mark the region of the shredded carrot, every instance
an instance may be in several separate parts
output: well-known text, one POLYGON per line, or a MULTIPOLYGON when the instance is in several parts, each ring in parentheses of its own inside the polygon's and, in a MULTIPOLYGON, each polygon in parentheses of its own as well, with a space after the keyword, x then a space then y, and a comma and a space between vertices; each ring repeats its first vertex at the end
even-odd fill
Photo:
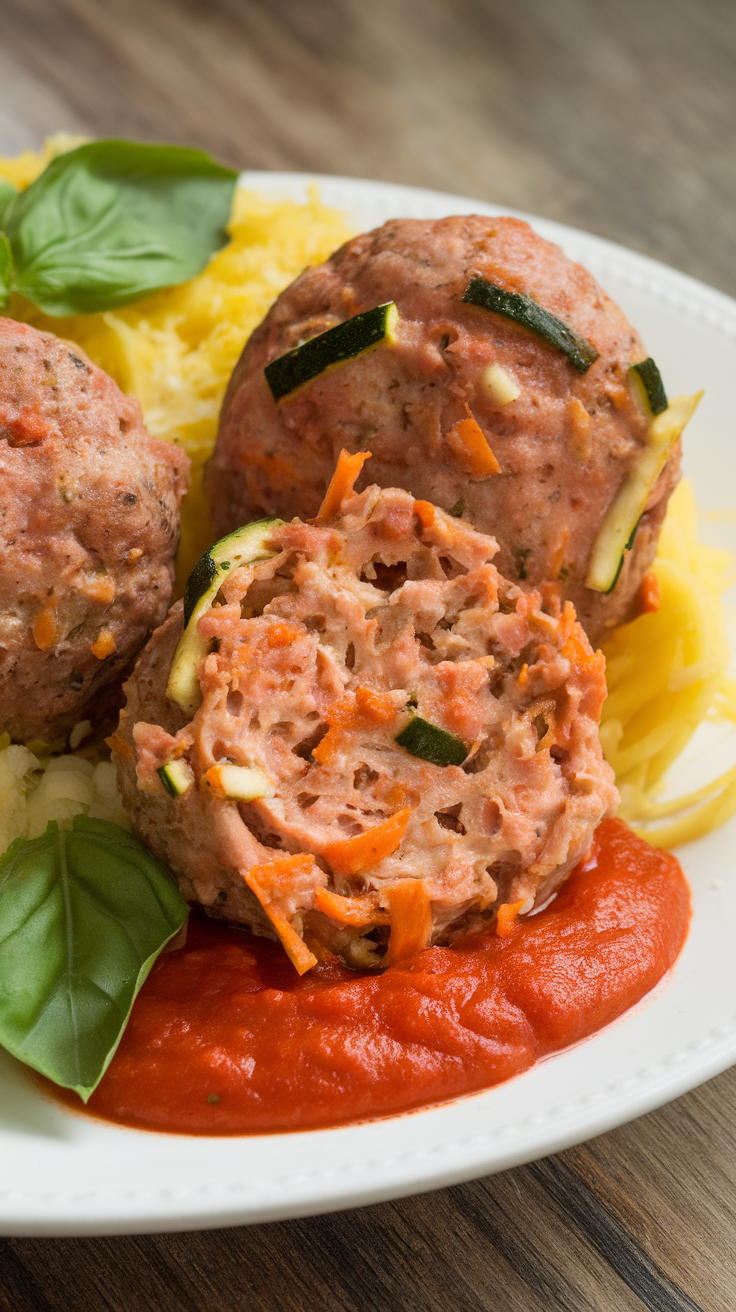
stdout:
POLYGON ((55 425, 39 416, 28 406, 19 411, 15 417, 6 421, 5 426, 9 434, 9 446, 14 447, 20 447, 38 444, 48 436, 53 436, 55 429, 55 425))
POLYGON ((387 911, 380 909, 379 894, 375 892, 361 896, 351 897, 344 897, 332 891, 320 887, 315 890, 314 899, 315 908, 340 925, 363 928, 369 925, 388 924, 390 919, 387 911))
POLYGON ((116 649, 116 643, 113 634, 109 629, 105 629, 99 635, 94 644, 90 645, 90 650, 97 659, 102 660, 112 654, 116 649))
POLYGON ((413 504, 413 511, 419 518, 423 528, 426 530, 433 528, 437 524, 436 508, 432 503, 422 500, 415 500, 413 504))
POLYGON ((343 501, 352 491, 355 483, 365 461, 371 457, 371 452, 358 452, 351 455, 343 448, 338 459, 337 465, 317 516, 316 522, 327 522, 338 514, 343 501))
POLYGON ((329 726, 328 732, 313 750, 313 759, 324 765, 330 764, 339 749, 345 731, 352 728, 368 727, 372 724, 381 724, 390 723, 397 713, 393 700, 388 695, 378 693, 364 687, 358 687, 354 693, 348 693, 333 702, 327 711, 325 717, 329 726))
POLYGON ((331 704, 326 714, 327 722, 329 726, 328 731, 319 743, 314 747, 312 755, 317 762, 327 766, 332 760, 339 748, 343 731, 354 722, 355 714, 355 700, 354 695, 348 693, 331 704))
POLYGON ((84 585, 84 591, 90 599, 103 605, 108 605, 113 601, 116 591, 115 583, 110 575, 99 575, 87 580, 84 585))
POLYGON ((277 858, 253 867, 243 874, 245 881, 256 896, 277 933, 285 950, 300 976, 317 964, 317 958, 306 945, 289 920, 277 904, 279 898, 287 893, 295 876, 307 874, 314 864, 314 858, 306 852, 277 858))
POLYGON ((560 653, 579 673, 595 675, 600 674, 603 678, 605 674, 605 659, 602 652, 590 650, 581 635, 581 631, 577 632, 573 631, 569 635, 560 653))
POLYGON ((519 686, 524 686, 528 682, 529 668, 528 663, 524 662, 520 671, 517 682, 518 682, 519 686))
POLYGON ((244 878, 263 906, 288 894, 291 890, 294 878, 309 874, 314 864, 314 857, 308 853, 298 853, 279 856, 250 868, 244 878))
POLYGON ((498 909, 496 927, 496 934, 500 937, 504 938, 509 937, 513 932, 517 918, 521 909, 524 905, 527 899, 523 899, 511 904, 501 904, 498 909))
POLYGON ((421 879, 406 879, 383 889, 382 897, 389 910, 391 930, 385 963, 392 964, 402 961, 424 950, 429 942, 432 928, 431 901, 421 879))
POLYGON ((662 595, 658 575, 654 570, 650 570, 643 578, 638 591, 638 598, 641 614, 653 613, 659 610, 662 603, 662 595))
POLYGON ((318 964, 318 958, 307 946, 285 915, 274 904, 264 905, 264 910, 273 925, 286 952, 299 975, 302 975, 318 964))
POLYGON ((411 808, 406 807, 371 829, 347 839, 330 843, 322 849, 322 854, 336 873, 350 875, 359 873, 365 869, 376 864, 396 850, 403 839, 411 814, 411 808))
POLYGON ((276 622, 269 625, 266 634, 266 640, 268 648, 277 648, 289 645, 301 636, 301 632, 294 627, 282 622, 276 622))
POLYGON ((104 741, 111 751, 124 759, 132 762, 136 760, 136 755, 132 746, 115 731, 111 736, 107 737, 104 741))
POLYGON ((389 723, 396 717, 397 711, 393 700, 388 694, 382 694, 363 686, 358 686, 355 691, 355 697, 356 707, 362 719, 381 724, 389 723))
POLYGON ((32 626, 32 633, 35 645, 40 651, 46 651, 52 648, 57 640, 58 632, 55 609, 51 604, 47 604, 36 617, 32 626))
POLYGON ((485 435, 473 415, 468 409, 466 418, 458 421, 448 433, 446 439, 451 450, 464 470, 471 478, 481 480, 501 472, 501 467, 487 440, 485 435))
POLYGON ((410 799, 410 795, 407 789, 400 783, 394 782, 385 794, 385 800, 388 805, 399 808, 408 804, 410 799))

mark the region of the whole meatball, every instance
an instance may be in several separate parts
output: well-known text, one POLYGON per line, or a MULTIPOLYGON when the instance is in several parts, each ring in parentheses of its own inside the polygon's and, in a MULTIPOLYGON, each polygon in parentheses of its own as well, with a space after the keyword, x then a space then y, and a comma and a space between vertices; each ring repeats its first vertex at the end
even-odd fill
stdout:
POLYGON ((152 438, 143 426, 139 401, 126 395, 74 345, 22 323, 0 318, 0 729, 19 741, 40 738, 51 742, 65 735, 84 717, 99 721, 118 704, 120 683, 152 629, 164 618, 171 598, 174 559, 179 533, 179 504, 186 487, 188 459, 179 448, 152 438))
POLYGON ((224 402, 216 450, 207 470, 207 486, 218 535, 262 514, 314 516, 341 448, 372 450, 371 479, 384 486, 400 486, 463 517, 499 542, 498 569, 525 587, 557 580, 594 642, 635 611, 635 594, 653 558, 667 500, 679 474, 679 442, 659 477, 614 590, 607 596, 584 586, 591 550, 605 514, 647 438, 648 420, 631 392, 627 369, 647 356, 642 343, 622 313, 587 272, 517 219, 464 216, 435 221, 395 220, 344 245, 328 262, 301 275, 279 298, 251 338, 235 370, 224 402), (265 365, 294 347, 357 314, 392 300, 401 314, 396 344, 381 346, 324 373, 276 404, 263 373, 265 365), (565 355, 526 327, 461 299, 474 276, 528 296, 590 342, 599 358, 582 374, 565 355), (477 467, 462 438, 474 419, 496 459, 496 472, 477 467))
POLYGON ((128 699, 114 740, 121 791, 137 835, 174 873, 185 896, 218 915, 279 939, 299 971, 310 968, 324 947, 357 967, 383 965, 493 919, 523 914, 550 896, 590 847, 596 827, 619 803, 611 770, 602 757, 597 728, 605 687, 603 658, 593 654, 571 607, 509 583, 495 569, 496 542, 401 490, 372 487, 354 495, 338 470, 342 499, 334 491, 318 524, 273 524, 266 544, 274 554, 228 571, 219 590, 223 604, 211 605, 197 621, 201 655, 182 645, 176 660, 192 663, 202 703, 192 712, 167 696, 167 682, 184 623, 179 603, 145 648, 125 689, 128 699))

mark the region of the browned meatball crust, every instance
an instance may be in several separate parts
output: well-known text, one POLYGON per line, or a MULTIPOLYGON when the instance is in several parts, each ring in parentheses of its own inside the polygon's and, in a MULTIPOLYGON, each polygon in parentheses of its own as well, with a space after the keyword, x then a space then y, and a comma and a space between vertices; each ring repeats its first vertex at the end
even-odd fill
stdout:
POLYGON ((179 448, 151 437, 143 425, 139 401, 127 395, 75 345, 21 323, 0 318, 0 730, 19 740, 57 740, 83 718, 100 719, 116 706, 120 684, 150 632, 166 615, 173 584, 173 562, 179 535, 179 504, 186 486, 188 459, 179 448))
POLYGON ((646 439, 648 421, 631 392, 627 369, 647 354, 629 321, 586 271, 518 219, 465 216, 435 221, 395 220, 344 245, 327 263, 305 272, 281 296, 251 338, 233 374, 223 408, 216 451, 207 469, 207 486, 218 536, 259 515, 314 516, 341 448, 372 450, 370 481, 402 487, 449 510, 455 508, 480 531, 493 534, 499 543, 498 569, 525 587, 557 579, 594 642, 634 612, 636 591, 653 558, 668 497, 680 474, 678 441, 653 491, 614 591, 606 596, 584 586, 591 550, 602 520, 646 439), (263 373, 264 365, 310 338, 363 311, 393 299, 401 317, 396 345, 382 346, 324 373, 276 405, 263 373), (593 344, 600 357, 581 375, 562 352, 515 322, 461 300, 474 275, 532 298, 593 344), (457 424, 472 415, 500 465, 500 472, 475 477, 451 436, 457 424))

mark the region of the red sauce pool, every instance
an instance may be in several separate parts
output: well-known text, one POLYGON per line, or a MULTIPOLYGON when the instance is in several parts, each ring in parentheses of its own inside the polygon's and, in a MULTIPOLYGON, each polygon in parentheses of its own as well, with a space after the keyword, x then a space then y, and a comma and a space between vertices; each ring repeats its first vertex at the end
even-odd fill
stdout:
POLYGON ((598 828, 595 851, 546 910, 519 925, 507 940, 485 931, 450 949, 433 947, 379 975, 358 975, 338 965, 320 965, 299 980, 279 946, 193 915, 185 948, 162 956, 138 998, 117 1054, 87 1108, 99 1117, 132 1126, 190 1134, 229 1135, 301 1130, 395 1113, 487 1088, 524 1071, 541 1058, 590 1035, 626 1011, 654 987, 674 962, 686 937, 690 913, 689 889, 676 859, 641 842, 620 821, 607 821, 598 828))

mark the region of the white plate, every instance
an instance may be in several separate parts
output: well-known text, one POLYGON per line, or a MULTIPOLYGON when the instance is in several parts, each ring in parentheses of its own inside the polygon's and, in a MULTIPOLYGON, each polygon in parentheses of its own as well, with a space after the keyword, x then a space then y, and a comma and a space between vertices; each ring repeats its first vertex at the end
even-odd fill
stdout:
MULTIPOLYGON (((613 1026, 507 1084, 437 1108, 341 1129, 239 1139, 209 1139, 136 1132, 69 1115, 37 1094, 20 1065, 3 1053, 0 1062, 0 1233, 11 1235, 132 1233, 221 1226, 323 1212, 449 1185, 523 1163, 594 1136, 673 1099, 736 1062, 736 881, 733 877, 736 821, 681 852, 681 858, 693 889, 694 915, 690 937, 671 977, 648 999, 613 1026)), ((686 465, 702 507, 716 509, 735 500, 736 476, 733 388, 736 375, 736 302, 683 275, 605 241, 547 221, 532 219, 536 229, 586 265, 636 323, 673 393, 706 387, 706 399, 688 431, 686 465)), ((348 210, 357 227, 369 228, 393 216, 436 217, 464 212, 499 213, 498 209, 462 198, 386 184, 327 177, 318 178, 325 203, 348 210)), ((312 176, 292 174, 247 173, 244 182, 266 194, 301 197, 312 176)))

